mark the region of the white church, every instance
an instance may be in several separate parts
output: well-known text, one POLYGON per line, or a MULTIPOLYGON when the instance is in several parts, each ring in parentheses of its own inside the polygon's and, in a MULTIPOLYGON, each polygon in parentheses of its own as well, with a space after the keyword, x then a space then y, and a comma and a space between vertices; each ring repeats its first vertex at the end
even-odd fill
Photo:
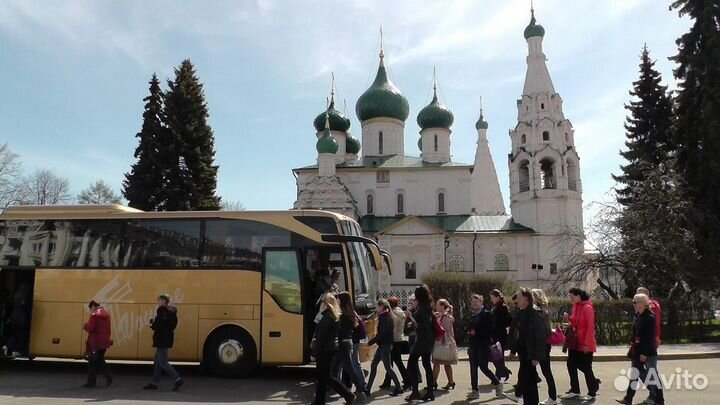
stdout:
POLYGON ((509 131, 512 147, 508 154, 510 181, 510 216, 506 211, 487 137, 488 123, 481 112, 475 127, 477 131, 477 147, 473 165, 452 161, 451 142, 454 118, 450 109, 439 102, 436 91, 430 104, 424 107, 416 118, 421 131, 417 143, 421 156, 405 156, 406 124, 409 113, 409 102, 388 76, 382 48, 375 82, 357 99, 356 112, 362 127, 361 141, 349 133, 350 120, 335 107, 333 92, 329 108, 315 118, 317 165, 294 169, 297 185, 296 209, 323 209, 339 212, 357 219, 366 235, 376 239, 392 256, 392 275, 382 271, 379 288, 384 295, 392 294, 405 298, 426 272, 439 271, 508 275, 524 285, 547 287, 558 277, 570 254, 582 254, 582 240, 568 238, 569 231, 582 232, 582 186, 572 124, 563 114, 562 99, 553 86, 542 47, 544 30, 532 14, 524 33, 528 48, 526 77, 521 97, 517 101, 517 125, 509 131))

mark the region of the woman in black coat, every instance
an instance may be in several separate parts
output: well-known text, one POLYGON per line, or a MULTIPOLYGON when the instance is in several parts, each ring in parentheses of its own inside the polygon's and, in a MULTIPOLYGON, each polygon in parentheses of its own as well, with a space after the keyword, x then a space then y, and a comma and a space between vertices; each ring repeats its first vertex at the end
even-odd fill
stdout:
MULTIPOLYGON (((503 353, 507 348, 507 328, 510 326, 512 318, 502 292, 494 288, 490 294, 492 305, 491 313, 493 326, 492 331, 492 337, 494 342, 499 342, 503 349, 503 353)), ((507 380, 513 372, 506 367, 504 357, 493 363, 496 370, 495 374, 497 378, 507 380)))
POLYGON ((408 401, 417 400, 434 401, 433 372, 431 362, 431 357, 434 346, 435 338, 433 327, 433 323, 435 316, 432 310, 432 298, 428 287, 424 285, 415 289, 415 303, 416 311, 412 315, 408 312, 407 316, 412 316, 416 329, 417 337, 415 342, 411 349, 408 361, 408 375, 412 389, 411 395, 405 398, 408 401), (419 392, 418 371, 418 360, 421 359, 425 372, 427 385, 426 394, 422 397, 419 392))
POLYGON ((340 310, 338 306, 337 301, 332 294, 326 294, 321 298, 320 312, 321 316, 315 330, 315 334, 311 346, 313 353, 316 358, 316 365, 317 381, 315 398, 312 405, 324 405, 326 402, 326 393, 328 384, 339 394, 344 398, 347 404, 352 404, 355 399, 355 395, 336 378, 336 376, 331 375, 331 367, 333 359, 338 350, 338 341, 340 310))

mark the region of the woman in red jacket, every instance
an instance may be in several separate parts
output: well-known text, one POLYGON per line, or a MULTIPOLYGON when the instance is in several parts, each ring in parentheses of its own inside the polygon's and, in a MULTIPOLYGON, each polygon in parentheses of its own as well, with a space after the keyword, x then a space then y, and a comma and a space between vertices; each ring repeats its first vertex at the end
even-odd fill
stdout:
POLYGON ((568 349, 567 367, 571 385, 570 390, 560 399, 580 398, 580 389, 578 375, 578 370, 583 371, 588 389, 588 395, 582 400, 591 400, 595 398, 599 390, 600 380, 595 377, 592 366, 593 354, 596 350, 595 323, 595 315, 593 305, 587 292, 578 288, 568 290, 573 306, 571 315, 564 314, 563 321, 569 328, 568 337, 566 342, 568 349))
POLYGON ((86 343, 86 357, 89 363, 87 383, 83 387, 90 388, 95 387, 98 372, 106 378, 106 386, 110 386, 113 379, 109 368, 105 360, 105 356, 106 350, 111 346, 111 319, 110 315, 100 304, 93 300, 88 305, 91 314, 89 320, 84 326, 84 330, 89 333, 86 343))

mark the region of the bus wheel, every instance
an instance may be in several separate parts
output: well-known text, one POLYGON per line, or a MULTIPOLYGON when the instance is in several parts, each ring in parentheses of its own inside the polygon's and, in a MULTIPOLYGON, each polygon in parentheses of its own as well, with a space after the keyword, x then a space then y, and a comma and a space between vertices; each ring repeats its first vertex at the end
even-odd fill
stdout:
POLYGON ((227 326, 214 331, 207 340, 204 347, 203 362, 207 368, 212 374, 223 377, 246 377, 250 376, 252 372, 256 370, 258 365, 257 358, 257 349, 254 341, 250 335, 242 328, 234 326, 227 326))

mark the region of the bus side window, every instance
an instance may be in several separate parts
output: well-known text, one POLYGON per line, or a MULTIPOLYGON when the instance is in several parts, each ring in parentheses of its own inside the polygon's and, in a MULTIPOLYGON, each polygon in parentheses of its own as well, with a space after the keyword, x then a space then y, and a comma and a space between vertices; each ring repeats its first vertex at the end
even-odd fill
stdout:
POLYGON ((267 250, 265 254, 265 289, 274 299, 279 306, 288 312, 300 314, 302 309, 301 293, 300 270, 298 259, 298 254, 296 250, 267 250))
POLYGON ((197 220, 138 220, 127 223, 125 250, 123 257, 124 267, 177 268, 184 268, 199 267, 200 247, 200 236, 201 222, 197 220))
POLYGON ((270 247, 291 247, 290 231, 268 224, 254 221, 227 219, 208 219, 205 225, 205 231, 200 266, 205 267, 211 267, 224 268, 229 267, 260 271, 262 267, 262 249, 270 247))

